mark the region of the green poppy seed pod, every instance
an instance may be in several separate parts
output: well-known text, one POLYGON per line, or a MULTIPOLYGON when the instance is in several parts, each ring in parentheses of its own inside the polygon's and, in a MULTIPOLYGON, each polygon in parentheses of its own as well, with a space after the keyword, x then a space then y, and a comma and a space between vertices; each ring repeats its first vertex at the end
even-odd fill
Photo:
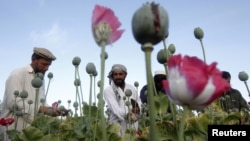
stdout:
POLYGON ((45 103, 45 99, 43 98, 41 98, 40 101, 43 105, 45 103))
POLYGON ((22 90, 20 93, 20 97, 24 99, 28 97, 28 92, 26 90, 22 90))
POLYGON ((78 102, 74 102, 73 105, 73 107, 76 107, 74 108, 78 107, 78 102))
POLYGON ((165 9, 157 4, 153 3, 155 2, 150 3, 148 2, 145 4, 135 12, 132 18, 132 30, 135 40, 139 43, 143 45, 146 43, 150 43, 154 45, 158 43, 167 37, 169 33, 168 34, 169 22, 168 15, 165 9))
POLYGON ((124 102, 127 98, 126 96, 123 96, 123 97, 124 102))
POLYGON ((21 111, 16 111, 16 116, 18 117, 22 117, 23 116, 23 112, 21 111))
POLYGON ((80 86, 81 82, 80 79, 75 79, 74 84, 76 86, 80 86))
POLYGON ((78 67, 80 65, 81 59, 81 58, 77 56, 73 58, 72 63, 75 67, 78 67))
POLYGON ((98 74, 98 72, 96 70, 93 74, 93 76, 97 76, 98 74))
POLYGON ((97 99, 101 98, 100 97, 100 93, 97 94, 97 99))
POLYGON ((60 106, 59 107, 60 112, 61 111, 65 111, 66 110, 64 106, 62 105, 60 106))
POLYGON ((196 27, 194 30, 194 35, 196 39, 200 40, 204 37, 204 33, 202 29, 200 27, 196 27))
MULTIPOLYGON (((105 50, 104 55, 104 56, 105 61, 108 57, 108 54, 105 50)), ((100 56, 101 58, 102 53, 100 56)))
POLYGON ((42 86, 42 82, 43 83, 41 78, 39 77, 34 77, 36 78, 32 79, 31 83, 34 88, 40 88, 42 86))
POLYGON ((19 91, 15 90, 14 93, 15 96, 19 96, 19 91))
POLYGON ((136 80, 134 83, 135 88, 136 87, 140 86, 139 85, 139 84, 136 80))
POLYGON ((66 101, 70 104, 71 102, 71 100, 66 101))
POLYGON ((49 79, 53 78, 53 73, 49 72, 47 76, 49 79))
POLYGON ((101 86, 101 82, 100 79, 97 83, 97 86, 100 87, 101 86))
POLYGON ((247 81, 249 77, 247 73, 244 71, 240 71, 242 72, 239 72, 238 78, 242 81, 247 81))
POLYGON ((61 100, 58 100, 58 104, 62 103, 61 102, 61 100))
POLYGON ((171 55, 168 49, 167 50, 163 49, 161 49, 157 54, 157 61, 161 64, 166 64, 169 59, 171 56, 171 55))
POLYGON ((174 54, 176 50, 175 45, 174 44, 170 44, 168 47, 169 52, 172 54, 174 54))
POLYGON ((42 81, 44 78, 44 74, 39 72, 39 73, 36 74, 36 77, 39 77, 42 81))
POLYGON ((133 94, 132 93, 131 89, 126 89, 125 91, 125 95, 128 97, 129 97, 133 94))
POLYGON ((130 104, 130 101, 126 101, 125 104, 126 106, 130 106, 131 102, 130 104))
POLYGON ((31 104, 29 105, 33 104, 33 100, 28 100, 28 104, 31 104))
POLYGON ((88 63, 86 66, 86 71, 89 75, 93 75, 96 71, 96 67, 95 67, 94 63, 88 63))

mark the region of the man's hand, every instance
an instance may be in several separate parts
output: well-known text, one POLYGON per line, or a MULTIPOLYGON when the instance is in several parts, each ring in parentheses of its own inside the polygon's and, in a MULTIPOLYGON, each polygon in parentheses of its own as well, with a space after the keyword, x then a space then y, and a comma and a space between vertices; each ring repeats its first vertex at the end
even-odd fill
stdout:
POLYGON ((43 106, 42 105, 39 109, 39 113, 43 113, 47 115, 55 117, 58 116, 63 116, 64 114, 64 112, 59 110, 58 108, 49 107, 43 106))
POLYGON ((140 108, 138 107, 134 107, 136 108, 132 108, 132 113, 137 114, 141 113, 140 112, 140 108))
POLYGON ((133 123, 137 121, 138 119, 135 113, 131 112, 129 113, 128 113, 127 118, 128 122, 130 118, 130 122, 133 123))

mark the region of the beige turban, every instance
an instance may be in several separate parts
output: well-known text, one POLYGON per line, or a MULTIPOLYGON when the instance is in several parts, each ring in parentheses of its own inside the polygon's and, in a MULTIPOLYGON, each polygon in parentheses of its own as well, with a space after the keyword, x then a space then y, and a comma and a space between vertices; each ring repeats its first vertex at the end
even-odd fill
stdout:
POLYGON ((114 64, 111 69, 111 70, 108 75, 108 78, 112 79, 112 75, 113 71, 119 70, 123 71, 127 73, 127 70, 125 66, 121 64, 114 64))

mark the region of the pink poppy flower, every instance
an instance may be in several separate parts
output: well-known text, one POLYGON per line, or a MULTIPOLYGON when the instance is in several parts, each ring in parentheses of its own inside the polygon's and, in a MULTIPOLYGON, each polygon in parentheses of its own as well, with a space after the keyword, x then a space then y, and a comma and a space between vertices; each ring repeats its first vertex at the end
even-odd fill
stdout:
POLYGON ((121 25, 121 24, 118 19, 115 15, 113 11, 111 9, 98 5, 96 5, 93 12, 92 19, 92 28, 93 34, 96 42, 100 47, 101 42, 105 41, 107 45, 113 43, 119 39, 124 31, 125 30, 118 30, 118 29, 121 25))
POLYGON ((14 118, 1 118, 0 121, 0 125, 5 126, 11 125, 14 121, 14 118))
POLYGON ((186 105, 190 107, 188 108, 195 109, 201 109, 209 105, 213 101, 219 97, 224 91, 229 89, 230 85, 222 77, 221 71, 216 68, 217 63, 214 62, 210 65, 205 64, 204 62, 196 57, 192 57, 186 56, 182 57, 181 55, 175 55, 170 58, 168 63, 168 67, 169 71, 168 76, 168 80, 163 80, 163 85, 167 95, 171 101, 178 105, 186 105))

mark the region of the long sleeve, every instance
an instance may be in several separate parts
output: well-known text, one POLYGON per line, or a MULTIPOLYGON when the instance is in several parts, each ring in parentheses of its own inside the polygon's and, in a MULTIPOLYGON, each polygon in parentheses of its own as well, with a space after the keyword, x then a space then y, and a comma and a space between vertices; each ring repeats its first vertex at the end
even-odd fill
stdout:
MULTIPOLYGON (((10 76, 7 79, 5 83, 5 91, 3 100, 2 105, 2 110, 0 116, 0 118, 7 118, 14 117, 14 105, 16 104, 18 108, 16 108, 17 110, 22 112, 23 116, 18 118, 17 123, 18 124, 12 124, 7 128, 11 130, 15 128, 19 131, 20 131, 24 128, 30 125, 34 118, 34 104, 36 96, 36 89, 32 86, 31 81, 32 81, 34 77, 34 73, 32 68, 29 64, 28 66, 21 68, 15 70, 11 72, 10 76), (20 93, 24 90, 28 93, 28 97, 24 99, 23 99, 19 96, 16 97, 14 94, 15 91, 18 91, 20 96, 20 93), (29 105, 28 102, 29 100, 33 100, 33 104, 29 105)), ((38 107, 42 105, 40 102, 41 97, 42 98, 46 98, 45 97, 44 91, 45 93, 44 80, 43 83, 38 92, 38 107)), ((0 126, 0 134, 3 138, 7 138, 6 132, 6 128, 0 126)))
POLYGON ((237 95, 239 103, 239 107, 241 111, 242 108, 247 108, 245 109, 249 110, 248 104, 247 104, 246 100, 245 100, 240 92, 241 91, 239 91, 235 89, 235 90, 238 95, 237 95))
MULTIPOLYGON (((110 113, 108 124, 117 123, 121 125, 121 130, 120 134, 123 135, 125 132, 127 128, 129 123, 128 122, 126 119, 126 117, 130 111, 128 110, 132 110, 132 105, 128 106, 126 106, 125 102, 128 101, 130 102, 131 100, 132 99, 136 101, 139 106, 140 110, 141 108, 141 102, 137 92, 136 88, 129 84, 125 83, 124 92, 121 88, 117 87, 112 83, 111 84, 111 85, 107 87, 104 91, 104 98, 108 107, 107 108, 109 109, 110 113), (127 89, 130 89, 132 91, 132 95, 131 95, 128 100, 127 96, 125 101, 124 99, 125 95, 125 93, 127 89)), ((138 128, 138 121, 137 121, 133 123, 133 127, 136 131, 138 128)))
MULTIPOLYGON (((107 103, 109 109, 113 115, 110 115, 112 116, 114 115, 116 117, 111 117, 111 120, 125 120, 124 118, 126 117, 129 112, 129 108, 125 105, 125 100, 124 102, 123 97, 125 97, 125 91, 128 89, 130 89, 132 92, 131 98, 127 100, 133 99, 138 103, 140 110, 141 108, 141 101, 135 88, 131 85, 126 83, 124 90, 124 91, 120 88, 114 88, 113 84, 112 84, 105 89, 104 92, 104 98, 107 103), (116 93, 115 91, 117 91, 117 95, 116 93), (119 119, 114 119, 117 118, 119 119)), ((130 107, 131 110, 132 106, 132 104, 130 107)))
MULTIPOLYGON (((19 96, 15 98, 14 92, 17 91, 19 92, 19 94, 24 90, 26 90, 28 93, 28 97, 30 97, 34 92, 32 91, 31 93, 31 89, 27 89, 27 85, 32 85, 25 81, 28 79, 29 79, 29 81, 31 76, 27 76, 24 70, 26 69, 20 69, 18 70, 13 71, 6 81, 5 87, 4 104, 5 102, 4 106, 7 106, 3 109, 8 110, 11 112, 13 112, 13 106, 16 102, 16 106, 17 105, 19 110, 28 109, 28 105, 26 99, 23 100, 25 101, 23 104, 23 101, 19 96), (27 78, 28 77, 30 78, 27 78)), ((24 111, 27 112, 27 110, 24 111)))
POLYGON ((107 103, 109 109, 116 118, 119 118, 116 120, 121 120, 123 121, 125 117, 128 112, 125 111, 128 111, 126 107, 125 106, 124 102, 122 98, 123 98, 124 94, 120 93, 121 94, 118 98, 118 95, 117 97, 112 87, 110 86, 108 87, 104 90, 104 98, 107 103))
MULTIPOLYGON (((13 71, 10 75, 6 81, 5 87, 5 91, 3 103, 2 117, 13 117, 13 107, 16 102, 16 104, 18 108, 18 110, 30 115, 26 120, 30 123, 33 119, 34 103, 35 102, 36 92, 35 88, 32 86, 31 82, 34 77, 33 71, 30 65, 13 71), (15 98, 14 92, 18 90, 19 94, 24 90, 28 92, 28 97, 24 99, 20 98, 19 96, 15 98), (28 101, 32 99, 33 103, 33 104, 29 106, 28 101)), ((44 96, 44 82, 43 84, 39 90, 38 99, 38 107, 41 105, 39 101, 41 97, 42 98, 46 98, 44 96)))

